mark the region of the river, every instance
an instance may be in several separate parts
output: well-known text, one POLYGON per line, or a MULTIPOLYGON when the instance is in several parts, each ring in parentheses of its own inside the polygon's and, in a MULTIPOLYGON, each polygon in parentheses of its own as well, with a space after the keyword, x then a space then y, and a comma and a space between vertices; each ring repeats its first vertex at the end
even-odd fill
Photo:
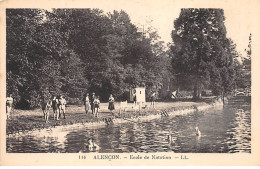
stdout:
POLYGON ((170 117, 164 117, 155 120, 142 122, 131 122, 118 125, 111 124, 106 127, 89 129, 82 127, 77 129, 58 132, 33 134, 29 134, 25 136, 11 137, 7 137, 7 152, 12 153, 29 153, 33 152, 38 153, 54 153, 61 152, 76 153, 81 152, 86 153, 90 152, 111 153, 136 152, 163 152, 186 153, 236 153, 240 152, 247 153, 251 153, 251 106, 242 99, 237 98, 236 100, 232 100, 222 109, 212 109, 201 112, 196 112, 185 115, 181 115, 170 117), (99 149, 95 150, 88 149, 88 138, 92 138, 99 149), (197 136, 195 130, 197 126, 202 135, 197 136))

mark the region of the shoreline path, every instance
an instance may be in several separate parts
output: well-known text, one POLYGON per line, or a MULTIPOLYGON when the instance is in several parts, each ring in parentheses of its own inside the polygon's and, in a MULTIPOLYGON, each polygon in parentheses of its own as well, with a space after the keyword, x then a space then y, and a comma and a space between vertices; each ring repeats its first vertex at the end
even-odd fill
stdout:
MULTIPOLYGON (((104 125, 108 118, 108 121, 117 119, 118 120, 123 119, 127 120, 128 119, 133 119, 143 117, 155 116, 159 115, 163 111, 176 111, 180 110, 193 109, 197 110, 198 107, 207 107, 211 105, 203 101, 199 102, 183 102, 180 101, 176 102, 156 102, 155 106, 153 109, 150 102, 147 102, 141 106, 148 106, 145 108, 141 108, 141 111, 139 111, 139 107, 133 108, 134 103, 128 103, 127 106, 126 111, 122 111, 119 115, 120 102, 115 102, 115 106, 114 115, 111 114, 108 109, 108 103, 100 103, 99 117, 94 117, 90 111, 87 115, 84 109, 84 105, 68 105, 66 108, 66 119, 61 118, 59 121, 53 119, 53 112, 51 108, 50 112, 49 123, 45 123, 44 117, 41 109, 29 110, 20 110, 14 109, 11 113, 11 120, 7 120, 6 127, 6 135, 13 134, 29 131, 38 130, 48 128, 53 128, 57 126, 67 126, 77 124, 88 124, 100 123, 104 123, 104 125)), ((213 103, 214 99, 210 102, 213 103)))

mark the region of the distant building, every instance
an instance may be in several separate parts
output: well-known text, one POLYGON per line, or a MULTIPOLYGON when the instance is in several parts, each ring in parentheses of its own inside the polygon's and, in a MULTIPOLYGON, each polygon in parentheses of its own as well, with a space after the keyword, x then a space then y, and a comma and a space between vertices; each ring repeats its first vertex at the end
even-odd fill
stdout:
POLYGON ((136 102, 146 102, 145 92, 145 88, 143 87, 141 88, 140 86, 139 88, 135 88, 136 92, 136 102))
POLYGON ((145 89, 144 87, 137 87, 131 90, 130 91, 130 101, 134 101, 134 97, 136 96, 136 102, 139 103, 137 102, 141 103, 145 103, 146 102, 146 98, 145 89))

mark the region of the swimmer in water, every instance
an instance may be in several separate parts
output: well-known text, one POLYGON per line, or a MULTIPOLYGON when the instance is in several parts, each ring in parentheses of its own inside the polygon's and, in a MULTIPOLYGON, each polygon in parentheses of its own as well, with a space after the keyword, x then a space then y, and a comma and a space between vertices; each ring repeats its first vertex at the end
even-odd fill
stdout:
POLYGON ((99 146, 95 143, 94 142, 94 141, 91 137, 88 141, 88 147, 89 151, 94 151, 99 150, 99 146))
POLYGON ((198 127, 196 127, 195 130, 196 134, 195 132, 196 136, 201 136, 201 133, 198 127))
POLYGON ((175 144, 175 139, 171 136, 173 135, 168 134, 170 135, 167 135, 167 139, 166 139, 168 143, 168 144, 173 145, 175 144))
POLYGON ((172 136, 170 135, 169 134, 167 138, 168 142, 172 142, 172 136))

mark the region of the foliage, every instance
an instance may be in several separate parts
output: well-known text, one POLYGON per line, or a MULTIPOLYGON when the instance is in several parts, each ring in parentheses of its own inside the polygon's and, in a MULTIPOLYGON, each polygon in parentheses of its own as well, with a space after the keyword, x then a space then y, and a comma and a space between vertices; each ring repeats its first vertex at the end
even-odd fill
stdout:
POLYGON ((37 107, 42 99, 50 98, 53 95, 64 95, 69 100, 80 100, 86 92, 94 92, 102 98, 100 99, 106 102, 111 92, 118 100, 125 99, 126 93, 132 88, 138 86, 146 86, 148 93, 152 90, 159 90, 164 77, 170 74, 169 69, 170 65, 163 45, 155 31, 145 32, 139 32, 136 26, 132 24, 129 16, 123 11, 114 11, 105 15, 102 10, 94 9, 54 9, 50 11, 38 9, 7 9, 7 93, 12 93, 17 107, 24 108, 32 108, 37 107))
POLYGON ((225 19, 223 9, 182 9, 179 17, 174 22, 174 26, 175 30, 172 31, 172 38, 174 42, 174 46, 171 48, 173 56, 172 63, 173 69, 179 86, 188 89, 193 89, 194 91, 193 98, 200 98, 202 89, 208 88, 212 90, 214 94, 218 95, 227 93, 231 91, 234 85, 234 71, 233 60, 235 56, 232 52, 230 40, 226 38, 226 31, 224 23, 225 19))
POLYGON ((247 53, 247 57, 243 59, 243 66, 242 79, 247 82, 244 83, 245 87, 250 87, 251 85, 251 63, 252 47, 251 45, 252 41, 252 35, 250 32, 249 39, 248 49, 245 49, 246 53, 247 53))

